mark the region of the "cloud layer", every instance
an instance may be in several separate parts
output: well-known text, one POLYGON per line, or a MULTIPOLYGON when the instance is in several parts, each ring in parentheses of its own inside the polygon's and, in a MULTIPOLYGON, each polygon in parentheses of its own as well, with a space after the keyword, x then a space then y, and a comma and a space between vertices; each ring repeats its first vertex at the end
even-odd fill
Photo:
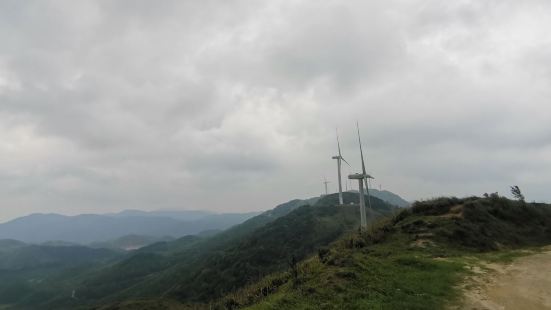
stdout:
POLYGON ((529 200, 551 200, 547 187, 551 180, 551 87, 551 22, 549 1, 386 1, 382 3, 362 1, 97 1, 3 1, 0 9, 0 221, 31 212, 105 212, 129 208, 154 209, 206 209, 220 211, 262 210, 292 198, 316 195, 322 191, 324 175, 336 185, 334 129, 338 126, 345 157, 353 166, 349 173, 360 168, 354 124, 359 119, 368 160, 368 168, 376 178, 375 183, 412 199, 451 194, 466 195, 497 191, 506 193, 509 185, 518 184, 529 200))

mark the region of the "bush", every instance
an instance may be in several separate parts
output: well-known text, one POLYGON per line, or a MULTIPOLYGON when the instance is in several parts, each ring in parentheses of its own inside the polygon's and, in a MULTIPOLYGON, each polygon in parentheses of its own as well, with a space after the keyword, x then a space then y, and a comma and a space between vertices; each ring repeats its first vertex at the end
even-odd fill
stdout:
POLYGON ((318 257, 320 261, 320 262, 325 263, 329 254, 330 254, 330 249, 327 247, 323 247, 318 249, 318 257))
POLYGON ((462 200, 458 198, 454 197, 441 197, 430 200, 424 201, 416 201, 413 205, 411 209, 414 214, 433 215, 440 215, 448 213, 452 206, 461 204, 462 200))

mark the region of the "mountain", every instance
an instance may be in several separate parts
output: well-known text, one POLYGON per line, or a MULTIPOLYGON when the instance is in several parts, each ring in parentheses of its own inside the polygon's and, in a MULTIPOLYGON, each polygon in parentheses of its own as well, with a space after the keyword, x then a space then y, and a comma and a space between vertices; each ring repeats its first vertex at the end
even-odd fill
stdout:
MULTIPOLYGON (((220 253, 210 256, 198 269, 195 274, 190 274, 187 278, 183 275, 178 281, 177 287, 168 294, 179 300, 186 301, 207 301, 249 283, 251 279, 260 278, 272 272, 283 270, 287 268, 290 261, 294 260, 299 261, 309 256, 322 247, 327 245, 345 233, 359 227, 359 211, 357 205, 336 206, 339 197, 335 194, 323 197, 312 206, 305 205, 298 208, 292 212, 256 230, 251 234, 233 246, 220 253)), ((392 214, 393 208, 376 198, 371 200, 372 208, 369 213, 368 221, 373 223, 376 219, 392 214)), ((344 199, 345 203, 358 203, 358 195, 345 195, 344 199)))
MULTIPOLYGON (((314 198, 306 200, 294 200, 280 205, 273 209, 253 217, 241 224, 207 238, 190 235, 179 238, 173 241, 161 241, 127 253, 120 262, 94 263, 72 267, 68 269, 53 265, 16 271, 10 270, 0 272, 0 309, 7 303, 18 309, 56 309, 60 308, 73 309, 73 302, 79 306, 97 300, 93 298, 85 303, 81 298, 81 289, 76 286, 85 287, 90 295, 92 289, 99 293, 99 297, 120 294, 124 288, 129 288, 138 283, 147 281, 147 278, 172 266, 176 268, 200 263, 210 252, 222 250, 227 246, 236 242, 253 231, 280 217, 285 215, 302 205, 315 202, 319 198, 314 198), (79 300, 72 298, 74 291, 79 300)), ((14 240, 0 240, 0 252, 9 252, 13 249, 29 246, 22 242, 14 240)), ((107 217, 124 217, 143 218, 143 212, 126 211, 122 213, 107 217)), ((154 215, 147 214, 146 217, 158 218, 154 215)))
MULTIPOLYGON (((206 239, 186 237, 172 242, 156 244, 140 249, 136 255, 105 270, 86 280, 86 285, 79 288, 81 297, 93 301, 99 298, 102 300, 123 299, 129 296, 144 297, 159 295, 171 291, 177 294, 189 289, 202 294, 205 287, 198 288, 198 281, 208 280, 221 285, 233 286, 242 279, 223 279, 223 270, 215 271, 214 276, 198 275, 218 257, 226 257, 231 261, 241 256, 230 258, 230 252, 235 251, 245 239, 249 238, 260 230, 268 228, 280 219, 291 216, 304 206, 317 202, 319 197, 303 200, 296 199, 278 206, 224 232, 206 239), (173 287, 182 287, 177 290, 173 287)), ((256 272, 240 270, 240 272, 256 276, 256 272)), ((269 241, 274 238, 275 234, 265 239, 269 241)), ((205 296, 219 293, 206 292, 205 296)), ((290 229, 289 225, 279 229, 290 229)), ((283 238, 278 242, 286 242, 283 238)))
POLYGON ((465 278, 476 273, 476 269, 487 268, 489 262, 509 261, 516 256, 527 255, 526 247, 551 245, 551 205, 512 201, 497 195, 493 197, 442 198, 414 203, 412 208, 405 209, 392 218, 381 221, 367 233, 352 232, 344 236, 330 246, 284 272, 273 273, 251 285, 229 294, 217 302, 207 305, 212 309, 418 309, 446 309, 459 303, 460 284, 465 283, 465 278))
POLYGON ((257 212, 248 213, 220 214, 210 214, 199 211, 165 212, 156 213, 156 212, 126 211, 118 214, 110 215, 99 215, 91 214, 72 216, 67 216, 55 214, 33 214, 0 224, 0 238, 9 239, 14 239, 30 243, 42 243, 50 241, 60 241, 83 244, 106 241, 129 235, 142 235, 154 237, 180 237, 186 235, 199 233, 205 230, 221 230, 242 222, 258 214, 257 212), (185 217, 194 219, 193 220, 183 221, 185 217), (177 217, 175 218, 167 217, 170 215, 177 217))
MULTIPOLYGON (((386 190, 379 190, 372 188, 369 189, 369 194, 372 196, 382 200, 391 205, 403 208, 409 207, 411 204, 397 194, 394 193, 386 190)), ((347 192, 359 194, 357 190, 350 190, 347 192)))
POLYGON ((160 242, 165 242, 174 240, 174 238, 169 236, 160 237, 137 235, 133 234, 120 237, 115 239, 102 242, 95 242, 88 245, 93 248, 103 248, 128 251, 132 250, 136 250, 144 247, 148 245, 160 242))
POLYGON ((370 189, 370 193, 371 195, 380 199, 392 205, 403 208, 409 207, 411 204, 407 201, 398 195, 392 192, 385 190, 370 189))

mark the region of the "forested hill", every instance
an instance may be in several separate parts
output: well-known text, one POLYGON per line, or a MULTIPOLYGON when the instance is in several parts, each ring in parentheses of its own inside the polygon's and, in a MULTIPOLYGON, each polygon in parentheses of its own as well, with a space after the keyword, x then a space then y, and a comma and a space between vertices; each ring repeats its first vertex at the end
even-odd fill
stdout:
MULTIPOLYGON (((76 292, 77 299, 71 298, 71 291, 62 291, 52 295, 47 301, 36 304, 41 308, 61 309, 108 304, 117 304, 121 301, 150 299, 149 300, 169 299, 184 303, 202 303, 217 299, 230 292, 252 283, 272 272, 278 272, 286 269, 291 260, 299 261, 315 253, 319 248, 327 245, 346 233, 357 229, 359 225, 359 211, 357 205, 348 205, 340 208, 332 203, 337 200, 337 195, 329 195, 320 199, 302 200, 295 200, 277 207, 215 236, 204 238, 190 236, 171 242, 158 243, 138 250, 130 257, 118 263, 84 273, 80 276, 72 276, 70 280, 76 292)), ((368 213, 370 222, 384 215, 390 215, 395 208, 372 196, 371 201, 373 210, 368 213)), ((345 202, 349 204, 358 201, 358 194, 345 193, 345 202)), ((60 287, 64 280, 57 278, 50 287, 60 287)), ((35 294, 46 295, 42 289, 35 294)))
MULTIPOLYGON (((87 282, 80 290, 83 297, 93 300, 110 291, 116 293, 100 300, 109 301, 138 298, 153 298, 164 296, 184 301, 204 302, 221 296, 269 273, 285 269, 290 259, 300 260, 313 253, 320 246, 326 245, 335 240, 345 232, 357 228, 359 221, 359 211, 357 206, 351 205, 343 207, 337 207, 327 203, 336 199, 336 195, 329 195, 317 201, 311 206, 300 201, 292 201, 265 213, 212 238, 198 242, 184 250, 164 257, 151 253, 138 257, 134 257, 133 260, 140 258, 149 262, 144 264, 149 266, 154 261, 163 261, 164 268, 143 274, 143 279, 122 290, 113 288, 112 283, 118 283, 111 278, 100 276, 87 282), (108 283, 110 288, 101 288, 108 283)), ((372 202, 375 211, 370 214, 370 220, 385 214, 390 214, 393 208, 373 197, 372 202)), ((344 196, 347 203, 352 203, 358 200, 358 195, 349 194, 344 196)), ((105 275, 120 274, 117 269, 107 271, 105 275)), ((124 263, 114 267, 124 266, 124 263)))
POLYGON ((365 234, 350 233, 326 249, 320 249, 317 254, 285 272, 275 273, 240 291, 230 294, 216 304, 214 309, 392 309, 443 309, 458 302, 458 285, 478 261, 507 261, 518 255, 526 255, 526 247, 551 245, 551 205, 513 201, 496 195, 486 198, 471 197, 462 199, 454 198, 442 198, 414 203, 412 208, 405 209, 392 218, 378 223, 365 234))

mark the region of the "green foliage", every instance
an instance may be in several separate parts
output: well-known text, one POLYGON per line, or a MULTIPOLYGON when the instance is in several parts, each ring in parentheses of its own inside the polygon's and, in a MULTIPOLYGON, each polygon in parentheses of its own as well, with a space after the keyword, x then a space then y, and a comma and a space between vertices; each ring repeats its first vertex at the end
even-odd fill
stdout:
POLYGON ((412 208, 412 212, 416 214, 431 215, 440 215, 448 213, 451 207, 460 204, 461 200, 455 197, 441 197, 430 200, 424 201, 417 201, 413 204, 412 208))
POLYGON ((305 261, 300 267, 299 281, 290 281, 290 277, 285 284, 278 286, 267 297, 257 296, 251 298, 245 293, 255 293, 255 289, 249 288, 241 294, 231 295, 234 302, 247 309, 441 309, 445 302, 456 297, 456 293, 450 289, 459 279, 464 269, 461 263, 434 260, 426 253, 415 251, 409 251, 400 243, 394 241, 389 245, 358 249, 350 249, 341 243, 334 246, 329 260, 325 263, 315 258, 305 261))

